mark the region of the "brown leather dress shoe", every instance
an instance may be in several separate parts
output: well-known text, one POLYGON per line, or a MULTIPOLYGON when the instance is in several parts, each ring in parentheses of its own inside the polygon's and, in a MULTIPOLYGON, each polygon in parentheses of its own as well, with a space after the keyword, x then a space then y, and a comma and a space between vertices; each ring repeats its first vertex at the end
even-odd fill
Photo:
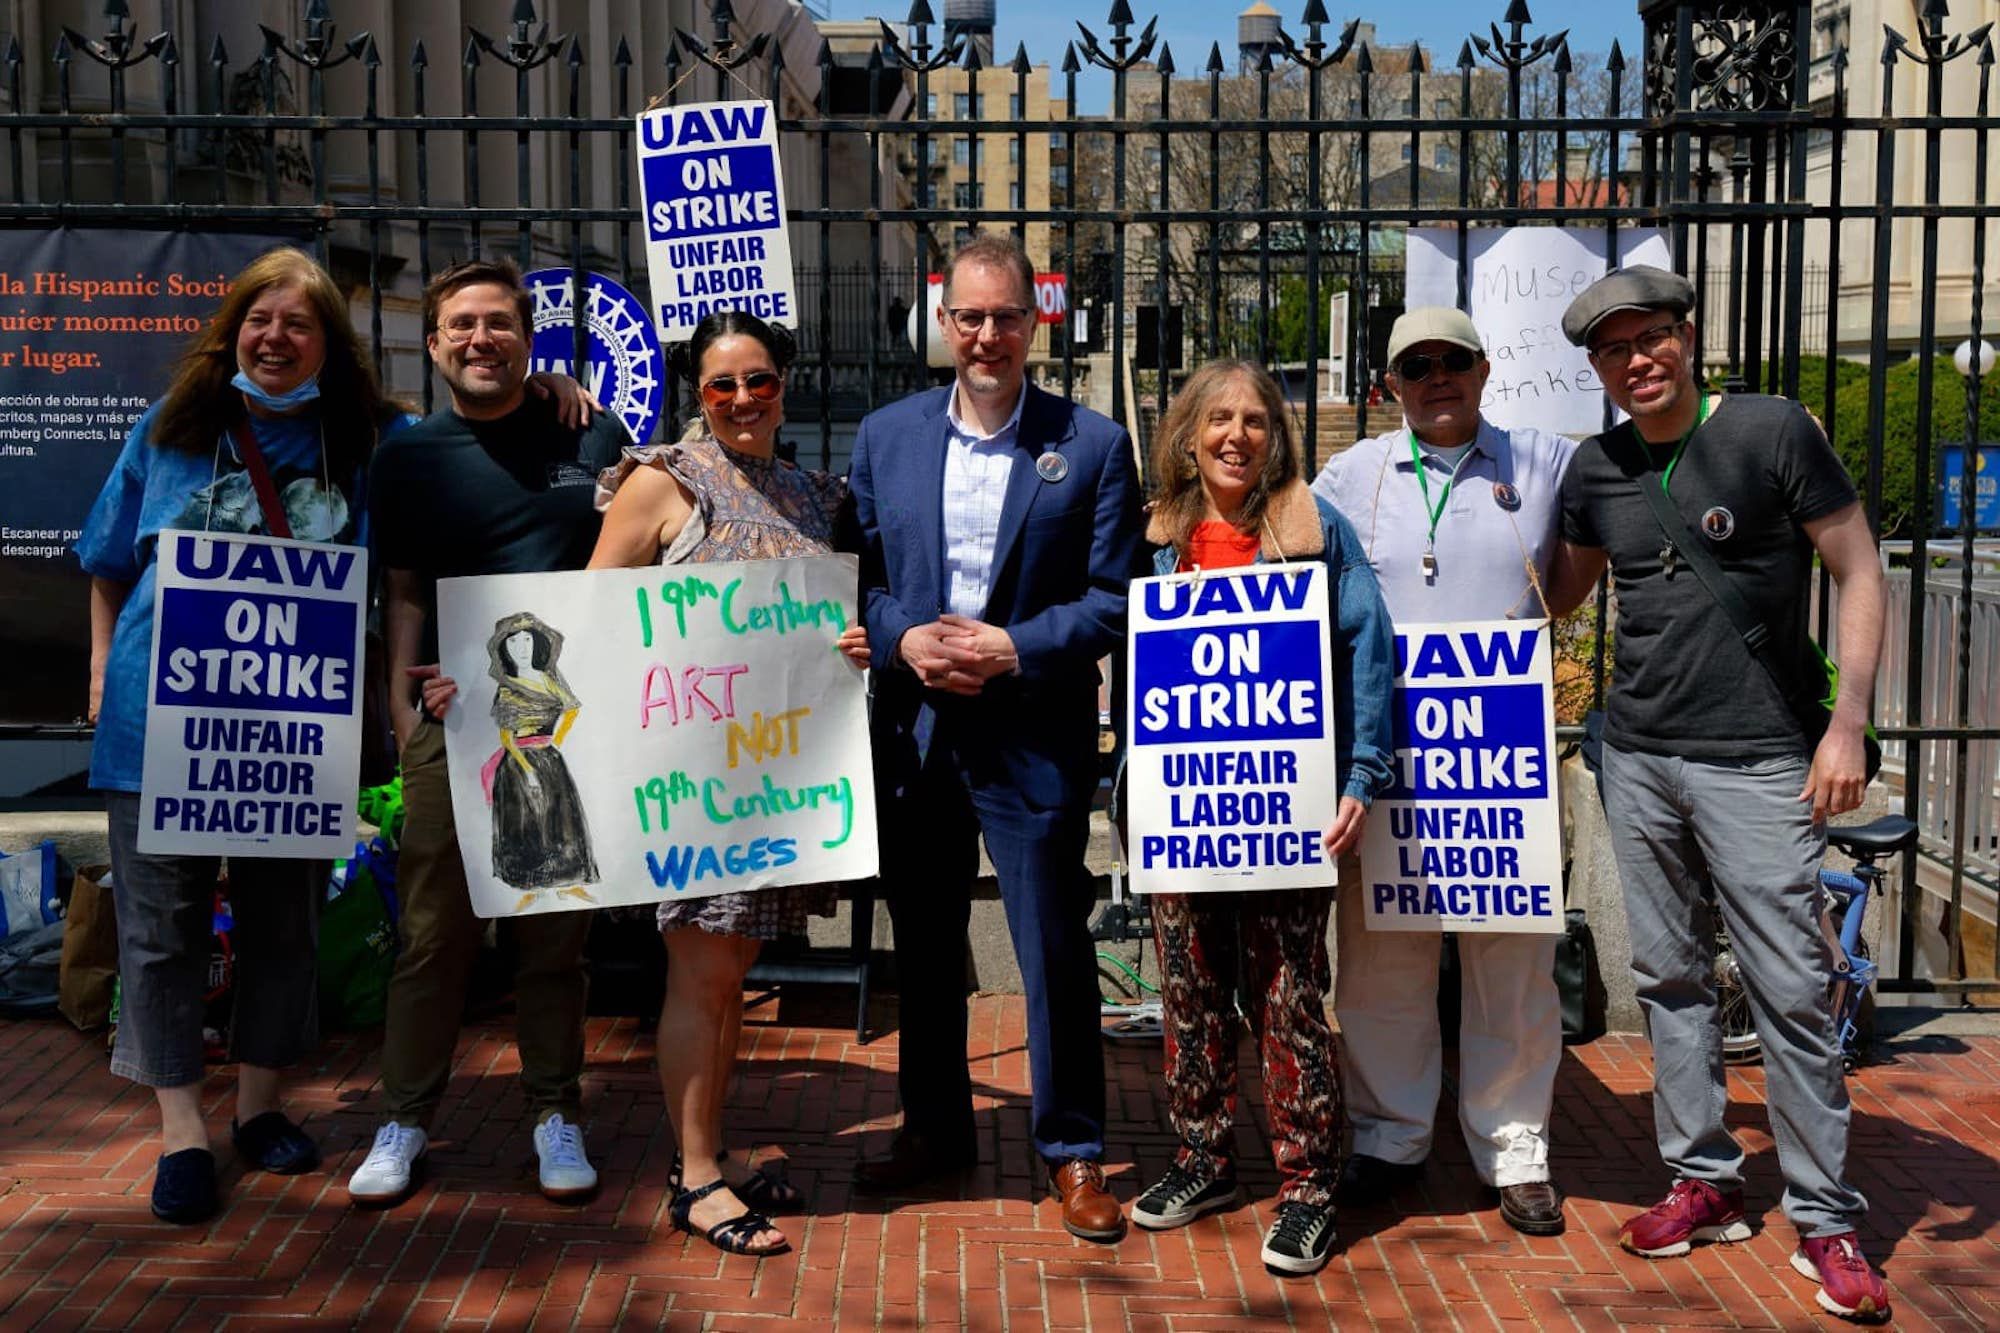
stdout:
POLYGON ((856 1192, 867 1195, 884 1195, 904 1192, 934 1180, 963 1171, 975 1163, 974 1154, 948 1152, 916 1132, 901 1131, 895 1137, 886 1153, 865 1159, 858 1164, 854 1178, 856 1192))
POLYGON ((1101 1165, 1095 1161, 1070 1159, 1053 1168, 1051 1191, 1061 1199, 1063 1225, 1073 1236, 1092 1241, 1109 1242, 1119 1240, 1125 1232, 1125 1218, 1121 1207, 1108 1189, 1101 1165))
POLYGON ((1501 1216, 1510 1226, 1524 1234, 1537 1235, 1557 1235, 1563 1233, 1566 1226, 1561 1193, 1550 1181, 1520 1183, 1499 1189, 1501 1216))

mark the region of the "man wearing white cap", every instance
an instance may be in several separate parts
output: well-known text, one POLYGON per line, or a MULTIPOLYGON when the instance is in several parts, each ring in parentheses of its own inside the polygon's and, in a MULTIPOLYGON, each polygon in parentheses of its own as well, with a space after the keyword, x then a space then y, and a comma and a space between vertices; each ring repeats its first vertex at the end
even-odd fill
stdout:
MULTIPOLYGON (((1562 479, 1577 442, 1530 428, 1502 429, 1483 419, 1478 408, 1491 367, 1471 318, 1454 308, 1431 307, 1408 310, 1390 330, 1387 385, 1403 408, 1403 424, 1331 458, 1313 486, 1355 524, 1393 619, 1399 624, 1546 616, 1542 594, 1558 544, 1562 479)), ((1460 1120, 1477 1174, 1499 1194, 1503 1220, 1528 1234, 1555 1235, 1564 1229, 1562 1197, 1549 1178, 1547 1125, 1561 1049, 1560 1008, 1552 971, 1556 936, 1547 934, 1461 933, 1460 1120)), ((1336 915, 1336 1009, 1341 1031, 1340 1055, 1355 1143, 1339 1186, 1341 1202, 1363 1206, 1384 1199, 1419 1173, 1430 1149, 1442 1077, 1442 1046, 1437 1007, 1440 943, 1433 934, 1369 931, 1361 894, 1342 891, 1336 915)), ((1349 857, 1338 872, 1343 886, 1360 883, 1359 860, 1349 857)))

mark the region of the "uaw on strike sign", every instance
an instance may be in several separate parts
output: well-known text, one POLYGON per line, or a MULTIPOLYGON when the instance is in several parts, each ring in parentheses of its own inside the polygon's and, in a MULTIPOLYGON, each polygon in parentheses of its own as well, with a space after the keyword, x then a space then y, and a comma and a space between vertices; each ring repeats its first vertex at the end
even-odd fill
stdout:
POLYGON ((1547 622, 1494 622, 1398 625, 1396 635, 1397 678, 1393 702, 1394 784, 1374 801, 1362 841, 1363 884, 1342 889, 1364 893, 1368 929, 1389 931, 1558 933, 1564 928, 1560 818, 1555 781, 1551 634, 1547 622))
POLYGON ((154 633, 137 846, 144 853, 331 859, 347 854, 354 846, 361 732, 361 675, 368 581, 365 549, 247 535, 162 531, 157 556, 154 633))
POLYGON ((1127 773, 1132 886, 1138 893, 1301 888, 1333 884, 1336 872, 1320 841, 1336 814, 1339 791, 1330 675, 1328 589, 1325 565, 1315 562, 1136 580, 1131 586, 1129 618, 1130 678, 1127 773))
POLYGON ((653 314, 662 343, 687 342, 701 319, 718 310, 735 309, 768 321, 797 326, 798 308, 786 223, 775 106, 763 100, 667 106, 638 116, 636 146, 653 314))

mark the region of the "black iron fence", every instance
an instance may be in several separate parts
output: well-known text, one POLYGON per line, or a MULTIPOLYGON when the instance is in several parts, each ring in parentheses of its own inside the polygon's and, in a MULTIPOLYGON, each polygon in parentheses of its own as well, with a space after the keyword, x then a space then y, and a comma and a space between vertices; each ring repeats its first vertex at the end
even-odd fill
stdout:
MULTIPOLYGON (((838 467, 848 422, 923 380, 923 354, 902 332, 942 254, 971 225, 1015 228, 1046 270, 1066 276, 1069 317, 1038 341, 1037 374, 1125 416, 1139 377, 1155 403, 1171 393, 1177 369, 1225 352, 1305 365, 1291 382, 1316 387, 1328 353, 1339 354, 1360 430, 1379 429, 1384 409, 1366 398, 1387 322, 1403 299, 1403 258, 1422 228, 1454 258, 1459 301, 1471 301, 1472 249, 1490 227, 1577 228, 1615 255, 1654 230, 1697 285, 1707 375, 1808 399, 1848 455, 1878 520, 1893 492, 1904 568, 1931 570, 1939 554, 1936 440, 1979 435, 1981 377, 1965 378, 1963 404, 1944 391, 1951 346, 1986 331, 1992 45, 1987 27, 1965 30, 1934 0, 1908 33, 1817 23, 1810 0, 1643 0, 1643 50, 1578 53, 1515 0, 1484 33, 1428 33, 1411 48, 1379 47, 1358 22, 1334 28, 1320 0, 1237 51, 1171 52, 1122 0, 1059 47, 994 59, 973 34, 946 33, 925 0, 873 40, 823 38, 795 18, 748 33, 727 1, 678 0, 633 31, 551 34, 522 0, 504 32, 459 28, 459 49, 383 50, 369 34, 341 35, 329 3, 310 0, 284 33, 202 6, 206 50, 135 28, 123 0, 110 0, 99 32, 40 26, 41 50, 10 37, 0 60, 5 179, 0 228, 298 228, 353 293, 369 343, 392 386, 432 404, 413 300, 431 273, 464 254, 493 248, 646 287, 633 184, 633 117, 652 100, 768 97, 780 111, 805 356, 793 379, 807 458, 838 467), (1085 70, 1109 81, 1104 115, 1078 112, 1085 70), (1345 293, 1346 338, 1327 337, 1334 294, 1345 293)), ((1909 768, 1950 768, 1958 815, 1931 850, 1953 909, 1946 987, 1991 986, 2000 958, 1965 958, 1959 911, 1993 888, 1967 872, 1996 851, 1967 841, 1966 803, 1994 801, 1995 705, 1972 671, 1974 532, 1948 539, 1962 593, 1948 670, 1920 596, 1910 599, 1893 729, 1909 768)), ((1908 894, 1900 984, 1911 985, 1919 895, 1908 894)), ((1330 403, 1308 388, 1301 403, 1309 443, 1330 403)), ((1960 505, 1976 510, 1973 470, 1965 469, 1960 505)))

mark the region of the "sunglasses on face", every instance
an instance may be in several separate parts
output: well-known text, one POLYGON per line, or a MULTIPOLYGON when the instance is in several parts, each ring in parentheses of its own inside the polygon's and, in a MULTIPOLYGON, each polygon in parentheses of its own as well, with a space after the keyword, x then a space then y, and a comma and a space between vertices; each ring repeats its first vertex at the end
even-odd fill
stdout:
POLYGON ((739 386, 756 401, 767 402, 776 400, 782 392, 783 381, 781 376, 773 372, 757 371, 742 377, 718 376, 703 383, 699 388, 704 401, 710 408, 719 409, 728 407, 735 399, 739 386))
POLYGON ((1414 354, 1405 357, 1396 365, 1396 373, 1405 384, 1421 383, 1440 367, 1447 374, 1463 374, 1470 371, 1479 359, 1477 354, 1465 348, 1453 348, 1440 355, 1414 354))

